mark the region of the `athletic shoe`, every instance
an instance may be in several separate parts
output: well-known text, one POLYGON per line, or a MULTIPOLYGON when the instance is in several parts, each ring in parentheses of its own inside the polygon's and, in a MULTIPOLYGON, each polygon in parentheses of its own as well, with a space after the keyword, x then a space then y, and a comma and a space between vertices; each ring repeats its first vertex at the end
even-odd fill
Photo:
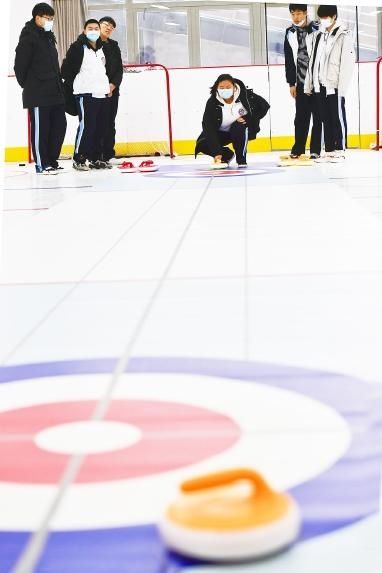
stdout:
POLYGON ((335 156, 334 152, 328 152, 314 160, 317 163, 327 163, 332 162, 335 156))
POLYGON ((345 151, 341 150, 336 150, 334 153, 334 158, 333 156, 330 160, 331 163, 341 163, 345 161, 345 151))
POLYGON ((73 168, 79 171, 89 171, 90 167, 85 163, 87 162, 79 162, 73 161, 73 168))
POLYGON ((321 157, 320 156, 320 155, 316 153, 311 153, 310 155, 310 159, 312 160, 316 160, 321 157))
POLYGON ((98 160, 95 161, 89 161, 89 167, 90 169, 94 169, 98 170, 100 169, 104 169, 104 168, 103 164, 105 163, 98 160))
POLYGON ((58 174, 57 170, 50 166, 43 169, 36 171, 37 174, 44 175, 56 175, 58 174))
POLYGON ((108 169, 113 169, 113 165, 108 161, 104 161, 105 165, 105 168, 108 169))
POLYGON ((223 162, 215 162, 211 164, 211 168, 217 170, 227 169, 229 166, 229 164, 225 162, 221 161, 223 162))
POLYGON ((58 162, 54 163, 53 162, 52 167, 57 171, 63 171, 64 169, 64 167, 60 166, 58 162))
POLYGON ((238 169, 243 169, 248 167, 247 163, 238 163, 237 166, 238 169))

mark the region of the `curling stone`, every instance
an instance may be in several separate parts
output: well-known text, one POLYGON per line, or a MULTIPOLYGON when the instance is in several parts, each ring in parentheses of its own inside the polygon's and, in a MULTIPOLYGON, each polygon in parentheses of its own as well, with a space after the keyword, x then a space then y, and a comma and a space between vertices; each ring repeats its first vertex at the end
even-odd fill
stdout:
POLYGON ((298 507, 290 495, 274 491, 258 473, 250 469, 243 468, 223 471, 186 481, 181 484, 181 496, 168 507, 159 525, 160 532, 166 544, 172 549, 184 555, 210 561, 223 562, 248 560, 267 556, 291 545, 297 538, 300 526, 300 515, 298 507))

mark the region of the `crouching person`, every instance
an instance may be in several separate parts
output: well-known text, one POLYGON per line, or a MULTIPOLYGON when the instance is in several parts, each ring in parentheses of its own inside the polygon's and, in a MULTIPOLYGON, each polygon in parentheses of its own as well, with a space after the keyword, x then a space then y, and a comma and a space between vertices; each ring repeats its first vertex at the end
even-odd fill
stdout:
POLYGON ((248 141, 254 140, 260 129, 259 124, 261 118, 265 116, 270 106, 262 97, 256 94, 252 90, 245 87, 244 83, 228 74, 222 74, 217 79, 210 90, 210 97, 207 101, 202 123, 203 130, 196 142, 195 156, 200 152, 213 157, 212 167, 218 169, 226 168, 235 155, 238 168, 247 168, 247 149, 248 141), (227 145, 233 145, 234 153, 227 145))
POLYGON ((78 170, 85 171, 92 169, 101 169, 109 167, 103 159, 103 144, 107 112, 106 99, 111 95, 109 81, 106 71, 106 58, 103 49, 103 43, 100 38, 100 27, 98 21, 90 18, 85 24, 83 32, 70 47, 62 64, 61 73, 66 83, 73 86, 73 91, 76 101, 79 123, 75 143, 75 149, 73 157, 73 167, 78 170))

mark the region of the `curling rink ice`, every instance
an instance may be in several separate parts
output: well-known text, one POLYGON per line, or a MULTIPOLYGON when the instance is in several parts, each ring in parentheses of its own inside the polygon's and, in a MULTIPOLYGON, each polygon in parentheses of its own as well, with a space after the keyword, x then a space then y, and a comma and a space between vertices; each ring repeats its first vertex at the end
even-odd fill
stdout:
POLYGON ((0 573, 329 573, 382 573, 381 471, 382 467, 382 152, 348 150, 345 164, 317 164, 300 167, 277 167, 279 152, 250 154, 248 170, 210 171, 207 157, 158 158, 158 173, 120 173, 118 169, 85 173, 73 172, 70 161, 61 161, 65 170, 57 176, 36 176, 31 165, 6 164, 3 206, 0 305, 0 573), (274 487, 292 494, 300 506, 303 521, 300 537, 292 549, 261 561, 222 566, 199 562, 166 550, 155 526, 183 478, 241 465, 258 469, 274 487))

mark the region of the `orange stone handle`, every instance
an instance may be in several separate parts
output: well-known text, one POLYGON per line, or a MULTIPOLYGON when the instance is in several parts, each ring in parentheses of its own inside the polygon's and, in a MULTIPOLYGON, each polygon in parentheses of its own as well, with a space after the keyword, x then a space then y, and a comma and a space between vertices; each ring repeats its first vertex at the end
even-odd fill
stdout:
POLYGON ((253 470, 245 468, 238 468, 209 474, 185 481, 180 486, 182 493, 188 493, 195 492, 207 489, 231 484, 233 482, 245 480, 252 482, 254 491, 254 495, 269 495, 274 493, 273 491, 261 475, 253 470))

